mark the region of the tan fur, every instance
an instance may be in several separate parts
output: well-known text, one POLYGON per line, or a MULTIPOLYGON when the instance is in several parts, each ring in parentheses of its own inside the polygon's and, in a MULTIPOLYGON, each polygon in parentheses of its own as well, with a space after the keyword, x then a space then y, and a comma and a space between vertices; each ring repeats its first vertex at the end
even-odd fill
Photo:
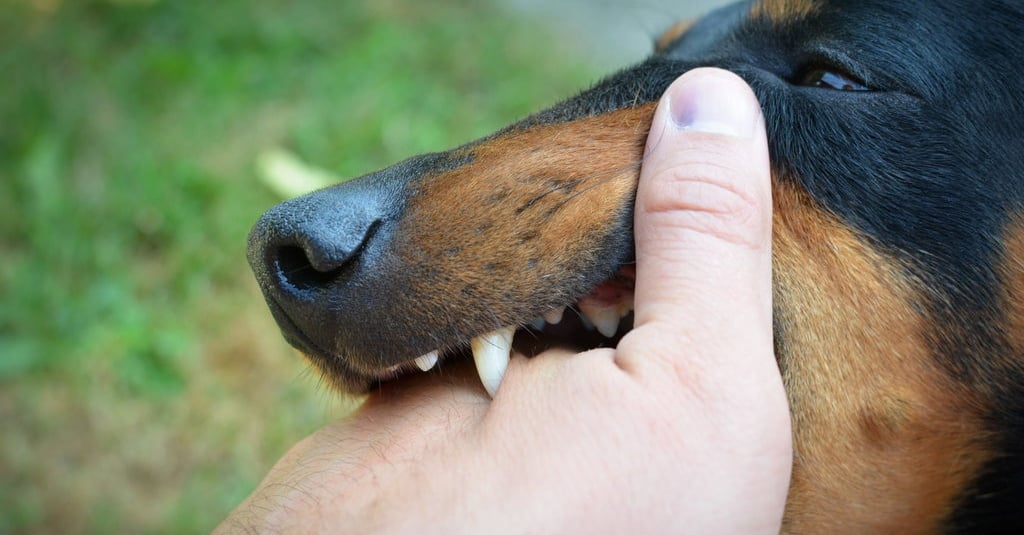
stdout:
POLYGON ((655 49, 656 53, 664 52, 692 26, 693 21, 683 21, 675 24, 661 34, 655 41, 655 49))
POLYGON ((452 303, 451 316, 457 318, 478 313, 457 310, 460 295, 469 294, 482 301, 486 309, 493 299, 494 309, 507 311, 508 317, 494 317, 496 327, 522 321, 524 312, 538 314, 546 308, 530 311, 510 310, 507 303, 536 303, 539 295, 548 295, 547 308, 562 305, 579 296, 550 296, 550 289, 562 287, 579 272, 572 267, 601 254, 593 248, 611 231, 619 214, 607 207, 630 204, 655 103, 632 109, 625 109, 564 124, 544 125, 508 132, 463 150, 468 163, 426 179, 412 199, 398 235, 404 266, 430 265, 431 275, 410 283, 426 285, 409 289, 411 294, 435 295, 452 303))
POLYGON ((763 17, 774 23, 779 23, 792 22, 806 17, 815 12, 818 6, 816 0, 764 0, 755 4, 752 9, 751 14, 754 19, 763 17))
POLYGON ((980 420, 984 407, 978 397, 941 370, 929 348, 929 332, 934 328, 913 304, 922 302, 922 288, 894 259, 881 254, 839 221, 818 209, 807 196, 786 185, 775 187, 775 284, 776 316, 785 345, 784 375, 793 410, 795 457, 793 482, 786 518, 786 531, 804 533, 897 534, 931 533, 952 510, 958 496, 990 455, 984 446, 987 437, 980 420))

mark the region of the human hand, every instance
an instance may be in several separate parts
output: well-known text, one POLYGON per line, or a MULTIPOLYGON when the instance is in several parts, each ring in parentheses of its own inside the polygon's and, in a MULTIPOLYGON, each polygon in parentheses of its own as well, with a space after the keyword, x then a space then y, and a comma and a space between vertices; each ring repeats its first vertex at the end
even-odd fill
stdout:
POLYGON ((763 120, 755 96, 737 76, 713 68, 687 72, 667 91, 654 118, 636 200, 637 265, 634 327, 615 348, 578 353, 554 350, 530 359, 515 355, 493 402, 482 392, 471 368, 458 373, 414 377, 378 391, 352 416, 324 428, 291 449, 260 486, 219 528, 223 532, 254 530, 315 532, 502 533, 626 533, 778 533, 787 492, 792 456, 788 406, 772 347, 770 178, 763 120))

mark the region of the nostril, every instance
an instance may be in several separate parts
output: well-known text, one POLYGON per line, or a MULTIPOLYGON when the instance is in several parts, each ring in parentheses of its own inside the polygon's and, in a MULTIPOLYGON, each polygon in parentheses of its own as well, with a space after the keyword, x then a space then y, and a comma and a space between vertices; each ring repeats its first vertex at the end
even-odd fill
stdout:
POLYGON ((337 279, 341 270, 340 266, 328 269, 315 267, 303 248, 296 246, 284 246, 279 248, 274 258, 274 269, 280 282, 293 287, 301 291, 307 291, 328 286, 337 279))
POLYGON ((363 270, 374 264, 373 252, 382 246, 374 238, 387 220, 381 208, 382 199, 373 183, 350 183, 316 192, 281 203, 264 214, 250 232, 248 258, 258 282, 266 295, 278 303, 307 304, 324 296, 325 292, 336 294, 363 270))

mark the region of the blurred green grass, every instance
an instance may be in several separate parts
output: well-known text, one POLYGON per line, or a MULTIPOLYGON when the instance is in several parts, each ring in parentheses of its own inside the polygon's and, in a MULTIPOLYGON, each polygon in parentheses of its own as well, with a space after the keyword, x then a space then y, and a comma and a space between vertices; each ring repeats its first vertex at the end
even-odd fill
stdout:
POLYGON ((446 148, 476 138, 584 86, 593 76, 555 27, 520 19, 485 2, 468 0, 273 1, 17 0, 0 3, 0 232, 0 412, 5 429, 0 447, 0 533, 206 532, 243 498, 287 447, 349 406, 324 389, 280 339, 244 262, 244 243, 250 224, 278 199, 255 179, 255 163, 262 152, 282 147, 339 176, 360 175, 417 153, 446 148))

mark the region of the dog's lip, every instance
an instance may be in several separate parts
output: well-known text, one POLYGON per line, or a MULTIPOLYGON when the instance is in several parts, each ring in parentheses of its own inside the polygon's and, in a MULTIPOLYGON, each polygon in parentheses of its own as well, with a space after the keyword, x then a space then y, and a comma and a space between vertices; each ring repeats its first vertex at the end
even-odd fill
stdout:
POLYGON ((513 344, 519 354, 534 355, 553 347, 568 347, 579 350, 614 345, 623 333, 631 329, 632 293, 634 274, 633 265, 622 266, 615 275, 599 284, 573 304, 544 310, 534 321, 526 321, 475 337, 472 343, 461 343, 428 351, 421 356, 371 370, 355 369, 351 363, 316 343, 272 296, 267 297, 268 306, 276 319, 286 340, 329 375, 333 375, 354 392, 370 386, 402 377, 413 373, 430 371, 440 363, 459 358, 469 358, 475 360, 481 376, 491 376, 484 380, 489 392, 493 395, 503 375, 513 344), (509 343, 500 351, 484 351, 493 355, 481 357, 479 347, 493 347, 498 333, 504 333, 509 343))
POLYGON ((283 335, 287 341, 302 353, 313 352, 323 353, 303 331, 287 312, 283 306, 272 297, 268 296, 267 303, 272 315, 276 320, 283 335))
POLYGON ((373 370, 368 372, 353 368, 345 359, 336 357, 332 352, 326 350, 313 341, 291 317, 285 308, 272 297, 268 297, 267 302, 272 315, 276 319, 286 341, 297 350, 312 360, 328 363, 331 369, 331 373, 344 375, 347 382, 354 383, 361 383, 365 386, 397 378, 418 369, 415 360, 411 360, 373 370))
MULTIPOLYGON (((617 343, 620 333, 632 329, 633 291, 635 280, 635 270, 632 264, 620 268, 616 274, 595 286, 574 305, 547 310, 534 321, 502 327, 473 338, 469 345, 479 375, 488 393, 493 397, 500 386, 514 347, 523 354, 534 354, 557 345, 566 345, 580 349, 602 347, 617 343)), ((432 351, 410 362, 412 368, 427 371, 436 364, 439 351, 432 351), (429 361, 429 366, 420 366, 421 361, 429 361)), ((400 365, 387 370, 399 372, 408 367, 400 365)))
POLYGON ((313 341, 290 316, 285 308, 272 297, 268 297, 267 302, 272 314, 276 319, 287 342, 300 352, 310 358, 324 362, 329 362, 332 368, 340 368, 345 375, 350 378, 355 378, 363 382, 371 382, 389 378, 387 377, 375 377, 352 368, 342 359, 333 357, 331 352, 325 350, 313 341))

